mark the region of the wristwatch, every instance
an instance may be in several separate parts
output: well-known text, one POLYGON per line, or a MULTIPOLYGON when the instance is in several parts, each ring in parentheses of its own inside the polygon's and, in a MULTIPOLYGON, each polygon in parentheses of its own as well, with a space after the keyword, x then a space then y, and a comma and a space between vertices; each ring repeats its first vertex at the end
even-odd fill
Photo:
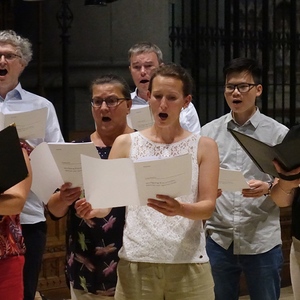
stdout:
POLYGON ((268 181, 268 186, 269 184, 268 191, 266 194, 263 195, 267 196, 270 195, 272 187, 273 187, 273 182, 272 181, 268 181))

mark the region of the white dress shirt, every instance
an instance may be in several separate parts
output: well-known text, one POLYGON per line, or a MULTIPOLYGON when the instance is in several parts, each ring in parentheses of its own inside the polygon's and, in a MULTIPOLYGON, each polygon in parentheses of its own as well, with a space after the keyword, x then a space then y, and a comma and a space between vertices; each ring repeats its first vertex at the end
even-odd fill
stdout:
MULTIPOLYGON (((34 139, 28 140, 28 143, 34 147, 44 141, 47 142, 64 142, 64 140, 60 128, 55 109, 52 103, 46 99, 42 97, 22 89, 20 82, 14 89, 7 93, 7 94, 4 100, 0 95, 0 111, 3 113, 9 113, 30 111, 46 107, 48 108, 45 137, 44 139, 34 139)), ((44 214, 44 206, 42 201, 38 199, 36 195, 31 191, 30 191, 21 214, 21 224, 33 224, 46 220, 44 214)))

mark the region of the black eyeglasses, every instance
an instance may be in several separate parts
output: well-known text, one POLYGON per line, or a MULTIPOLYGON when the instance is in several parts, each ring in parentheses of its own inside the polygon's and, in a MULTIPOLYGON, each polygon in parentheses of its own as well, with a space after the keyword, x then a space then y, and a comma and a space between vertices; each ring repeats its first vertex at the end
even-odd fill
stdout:
POLYGON ((104 99, 102 98, 97 98, 92 100, 91 105, 95 108, 100 108, 102 105, 104 101, 109 108, 110 108, 118 106, 121 103, 125 100, 131 100, 127 98, 120 98, 113 96, 111 96, 104 99))
POLYGON ((7 61, 11 61, 18 57, 19 58, 21 58, 21 56, 17 54, 13 53, 0 53, 0 59, 1 59, 3 55, 5 57, 3 58, 7 61))
POLYGON ((237 85, 231 84, 226 84, 225 87, 225 92, 228 93, 233 93, 235 91, 236 87, 240 93, 246 93, 250 91, 253 87, 258 85, 259 84, 247 83, 242 83, 238 84, 235 84, 237 85))

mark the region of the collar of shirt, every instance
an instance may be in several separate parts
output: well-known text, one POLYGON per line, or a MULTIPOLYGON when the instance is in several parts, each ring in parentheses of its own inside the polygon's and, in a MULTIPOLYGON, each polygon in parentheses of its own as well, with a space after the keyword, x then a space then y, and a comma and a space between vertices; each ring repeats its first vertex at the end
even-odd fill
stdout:
POLYGON ((18 85, 13 89, 7 93, 5 99, 4 98, 0 96, 0 101, 2 102, 9 99, 20 100, 22 100, 22 96, 23 90, 20 83, 18 83, 18 85))
POLYGON ((147 105, 148 103, 147 101, 142 98, 138 96, 138 92, 137 87, 134 92, 131 93, 132 104, 135 105, 147 105))
POLYGON ((132 99, 136 97, 137 97, 137 88, 135 88, 135 90, 131 93, 131 97, 132 99))
POLYGON ((231 128, 230 123, 234 123, 234 125, 238 127, 249 126, 250 124, 255 128, 257 128, 261 119, 260 116, 261 115, 260 111, 258 107, 256 107, 256 112, 252 115, 250 119, 242 125, 238 124, 233 117, 232 110, 230 114, 227 114, 226 118, 225 119, 225 123, 226 123, 228 128, 231 128))

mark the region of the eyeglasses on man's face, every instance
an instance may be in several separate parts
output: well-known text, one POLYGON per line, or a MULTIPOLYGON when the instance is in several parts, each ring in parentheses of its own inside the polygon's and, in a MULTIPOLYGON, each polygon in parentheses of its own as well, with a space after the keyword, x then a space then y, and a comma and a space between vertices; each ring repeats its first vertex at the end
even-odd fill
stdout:
POLYGON ((91 103, 92 107, 97 108, 101 108, 104 101, 107 106, 107 107, 112 108, 117 106, 125 100, 129 100, 131 99, 123 98, 119 98, 115 96, 111 96, 104 99, 102 98, 98 98, 92 99, 91 103))
POLYGON ((21 56, 17 54, 13 53, 0 53, 0 59, 2 59, 2 55, 6 61, 11 61, 17 58, 17 57, 20 58, 21 58, 21 56))
POLYGON ((226 84, 225 87, 225 93, 233 93, 235 90, 236 89, 241 93, 246 93, 250 91, 253 87, 258 85, 259 84, 249 83, 241 83, 239 84, 235 84, 237 85, 231 84, 226 84))

